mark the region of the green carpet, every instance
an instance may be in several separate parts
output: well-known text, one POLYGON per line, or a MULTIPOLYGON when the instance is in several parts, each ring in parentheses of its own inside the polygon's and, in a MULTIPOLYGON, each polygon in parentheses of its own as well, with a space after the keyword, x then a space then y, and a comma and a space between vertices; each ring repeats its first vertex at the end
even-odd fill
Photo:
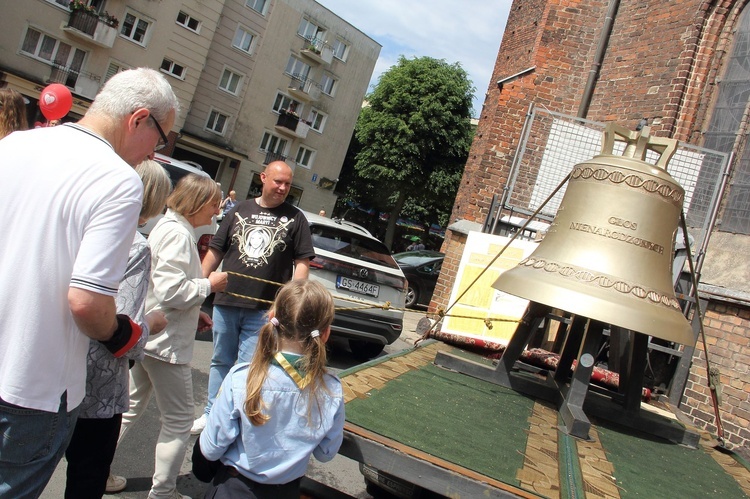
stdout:
POLYGON ((689 498, 715 497, 728 498, 742 498, 747 497, 738 485, 711 456, 701 449, 691 449, 671 443, 661 439, 598 420, 597 427, 602 445, 606 451, 607 457, 614 467, 617 484, 621 489, 621 497, 670 498, 684 497, 689 498))
MULTIPOLYGON (((563 433, 554 433, 561 421, 540 408, 529 423, 535 403, 531 397, 501 386, 437 367, 429 362, 429 355, 419 357, 415 351, 412 362, 396 362, 390 368, 387 361, 396 356, 379 359, 342 374, 343 379, 352 376, 350 393, 359 393, 346 403, 346 419, 351 423, 415 449, 515 487, 523 487, 517 476, 521 472, 524 490, 544 496, 579 499, 598 490, 619 493, 624 498, 695 498, 710 497, 733 498, 747 497, 730 472, 744 479, 746 470, 728 472, 704 449, 691 449, 599 419, 593 421, 601 446, 586 444, 563 433), (557 438, 557 446, 544 446, 550 438, 557 438), (534 437, 528 442, 527 435, 533 428, 534 437), (524 454, 529 460, 524 468, 524 454), (383 385, 380 389, 366 387, 383 385)), ((465 354, 468 359, 478 361, 474 354, 465 354)), ((662 417, 644 414, 644 419, 662 417)))
POLYGON ((464 375, 428 365, 420 369, 408 372, 391 381, 381 390, 373 390, 366 400, 353 400, 346 405, 346 419, 354 424, 425 452, 518 487, 516 472, 522 466, 527 437, 525 432, 533 405, 532 399, 509 389, 464 375))

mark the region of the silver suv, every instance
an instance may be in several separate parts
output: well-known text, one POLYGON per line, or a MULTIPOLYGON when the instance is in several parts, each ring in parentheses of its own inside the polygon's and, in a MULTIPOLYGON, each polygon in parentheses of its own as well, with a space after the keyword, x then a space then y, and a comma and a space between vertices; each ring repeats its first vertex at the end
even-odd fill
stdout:
POLYGON ((378 355, 386 344, 392 344, 400 335, 403 328, 404 304, 408 285, 403 273, 385 245, 375 238, 361 226, 341 220, 328 218, 305 212, 310 227, 316 256, 310 263, 310 278, 321 282, 334 297, 336 312, 331 332, 337 336, 347 338, 353 355, 357 358, 366 360, 378 355), (391 306, 387 309, 383 308, 386 303, 391 306))
MULTIPOLYGON (((173 187, 183 177, 190 173, 208 177, 211 177, 201 169, 199 164, 184 162, 156 153, 154 160, 163 166, 167 172, 171 180, 173 187)), ((202 260, 208 249, 209 244, 218 227, 216 217, 214 217, 211 224, 195 228, 196 239, 199 253, 202 260)), ((150 220, 148 223, 138 229, 143 235, 147 237, 162 215, 160 215, 150 220)))

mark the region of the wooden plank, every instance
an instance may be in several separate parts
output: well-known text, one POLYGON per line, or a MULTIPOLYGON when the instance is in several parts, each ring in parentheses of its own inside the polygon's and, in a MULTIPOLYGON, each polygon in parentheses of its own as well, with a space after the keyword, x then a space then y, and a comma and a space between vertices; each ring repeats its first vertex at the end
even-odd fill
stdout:
POLYGON ((518 470, 516 477, 524 488, 528 488, 546 497, 559 497, 560 491, 557 448, 558 431, 556 426, 557 420, 557 411, 548 403, 537 401, 533 407, 532 413, 528 419, 529 424, 527 444, 524 453, 524 463, 522 468, 518 470))
POLYGON ((746 468, 729 454, 718 450, 714 447, 703 442, 702 443, 703 447, 715 461, 720 464, 725 471, 733 478, 742 489, 745 494, 750 497, 750 474, 746 468))
POLYGON ((601 444, 599 436, 594 426, 589 429, 589 440, 576 440, 579 462, 584 485, 584 489, 587 497, 591 497, 620 498, 619 490, 616 484, 616 480, 613 475, 614 471, 614 467, 607 459, 606 454, 601 444))

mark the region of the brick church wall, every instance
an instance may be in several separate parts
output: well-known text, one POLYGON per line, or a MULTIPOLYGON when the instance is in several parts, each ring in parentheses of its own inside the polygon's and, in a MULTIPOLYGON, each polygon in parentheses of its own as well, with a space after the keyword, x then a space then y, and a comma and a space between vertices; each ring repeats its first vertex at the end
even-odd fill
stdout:
MULTIPOLYGON (((621 0, 586 117, 593 121, 616 122, 633 130, 641 118, 646 117, 654 135, 674 138, 700 145, 700 132, 709 116, 717 77, 721 74, 722 56, 730 49, 732 28, 743 2, 736 0, 690 0, 658 1, 621 0)), ((563 114, 578 115, 589 73, 593 70, 597 43, 602 36, 609 0, 515 0, 511 8, 502 42, 451 216, 451 222, 462 220, 476 223, 479 228, 486 218, 494 195, 500 194, 507 181, 530 104, 563 114), (496 82, 522 72, 519 77, 499 87, 496 82)), ((710 353, 726 381, 722 414, 732 445, 747 446, 750 442, 750 386, 747 367, 750 362, 748 309, 741 306, 728 306, 712 300, 706 322, 710 353)), ((682 406, 698 426, 715 429, 713 414, 701 384, 705 372, 702 348, 699 344, 682 406)), ((446 309, 467 235, 449 231, 442 248, 447 256, 429 309, 446 309)))
MULTIPOLYGON (((721 373, 720 415, 726 441, 736 447, 745 447, 745 451, 750 452, 750 366, 750 309, 719 301, 711 301, 704 315, 704 327, 709 354, 709 364, 713 367, 718 367, 721 373)), ((699 425, 715 435, 717 429, 709 385, 707 381, 706 358, 703 342, 699 339, 693 358, 693 365, 683 395, 681 409, 699 425)))

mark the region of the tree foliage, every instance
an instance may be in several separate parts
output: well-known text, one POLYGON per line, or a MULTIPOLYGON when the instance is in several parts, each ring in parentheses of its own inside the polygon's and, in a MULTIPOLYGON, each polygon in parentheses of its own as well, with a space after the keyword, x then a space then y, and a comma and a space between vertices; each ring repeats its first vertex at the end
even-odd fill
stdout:
POLYGON ((443 225, 447 222, 468 154, 472 136, 470 118, 473 88, 467 74, 458 63, 452 64, 429 57, 407 59, 401 56, 397 64, 382 75, 372 93, 367 96, 368 105, 363 108, 357 121, 352 148, 357 151, 354 160, 354 177, 349 185, 348 198, 390 213, 389 224, 385 239, 386 246, 391 247, 397 218, 403 216, 415 219, 425 224, 436 223, 443 225))

